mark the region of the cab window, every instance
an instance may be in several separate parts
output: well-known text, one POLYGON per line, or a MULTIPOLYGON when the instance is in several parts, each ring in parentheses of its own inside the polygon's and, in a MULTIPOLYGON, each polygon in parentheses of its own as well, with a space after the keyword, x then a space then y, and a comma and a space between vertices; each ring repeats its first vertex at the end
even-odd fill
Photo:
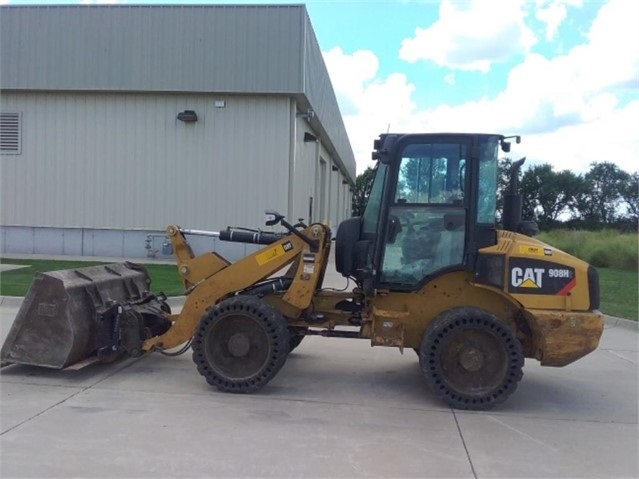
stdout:
POLYGON ((485 224, 494 224, 496 212, 496 196, 497 186, 498 164, 497 158, 498 152, 498 142, 496 138, 492 138, 484 140, 480 144, 479 170, 478 191, 477 214, 477 222, 485 224))
POLYGON ((394 223, 393 233, 386 238, 380 277, 381 283, 388 283, 407 288, 412 288, 439 270, 462 264, 464 253, 466 213, 464 205, 464 184, 466 165, 466 143, 442 143, 422 144, 408 144, 402 152, 398 171, 394 197, 389 209, 390 221, 394 223))

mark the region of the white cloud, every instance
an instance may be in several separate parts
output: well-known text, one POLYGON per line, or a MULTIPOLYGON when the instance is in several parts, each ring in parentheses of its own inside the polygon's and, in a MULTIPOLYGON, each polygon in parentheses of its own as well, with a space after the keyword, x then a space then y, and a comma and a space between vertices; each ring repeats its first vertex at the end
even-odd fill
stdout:
POLYGON ((475 0, 464 2, 449 0, 443 0, 440 5, 439 19, 426 29, 417 28, 413 37, 403 40, 399 54, 400 58, 411 63, 421 60, 432 61, 441 66, 462 70, 488 72, 492 63, 506 60, 514 55, 527 53, 537 40, 524 22, 525 15, 524 2, 519 0, 510 0, 506 2, 475 0))
POLYGON ((403 75, 398 73, 381 79, 378 75, 379 61, 373 52, 356 52, 350 55, 337 48, 325 54, 331 78, 341 105, 344 100, 349 106, 343 114, 346 126, 358 163, 358 172, 373 163, 369 161, 373 138, 389 129, 396 132, 476 131, 523 135, 523 143, 513 150, 512 157, 527 156, 530 163, 551 163, 557 170, 568 169, 578 172, 588 171, 590 163, 597 161, 614 161, 626 171, 638 170, 639 136, 639 40, 634 20, 639 17, 639 3, 634 0, 611 0, 602 5, 586 37, 588 42, 574 48, 564 55, 548 58, 538 54, 530 54, 508 73, 506 88, 493 98, 483 98, 457 105, 441 105, 419 109, 411 99, 416 87, 403 75))
POLYGON ((410 117, 415 109, 415 105, 411 98, 415 89, 414 85, 408 83, 405 75, 398 73, 392 74, 385 78, 378 78, 379 60, 373 52, 361 50, 346 55, 340 48, 334 48, 323 54, 355 156, 359 163, 358 170, 366 168, 365 160, 370 158, 373 140, 380 134, 390 129, 396 131, 400 128, 405 118, 410 117))
POLYGON ((607 161, 615 163, 622 169, 628 172, 639 171, 639 165, 637 161, 639 150, 639 140, 637 130, 639 122, 639 100, 630 103, 624 107, 611 111, 590 122, 578 125, 574 125, 559 129, 555 131, 526 137, 518 149, 534 163, 549 163, 554 166, 556 171, 568 169, 578 173, 582 173, 588 170, 591 163, 607 161))
POLYGON ((554 39, 560 25, 565 19, 567 15, 567 6, 581 7, 583 1, 579 0, 536 0, 536 6, 535 17, 546 25, 546 29, 545 34, 546 40, 550 41, 554 39))
POLYGON ((549 132, 565 126, 576 125, 597 120, 612 113, 617 106, 620 96, 624 94, 637 94, 639 85, 639 37, 633 19, 639 17, 639 3, 632 0, 611 0, 602 6, 588 34, 588 43, 577 46, 566 54, 549 59, 537 54, 528 55, 523 62, 509 72, 506 90, 494 99, 495 106, 513 125, 529 132, 549 132), (516 110, 509 113, 507 104, 516 110))
POLYGON ((379 67, 378 57, 373 52, 366 50, 359 50, 350 55, 346 55, 341 48, 336 47, 327 52, 323 53, 324 60, 331 77, 331 81, 334 89, 343 115, 357 114, 358 105, 362 103, 365 87, 369 82, 374 81, 379 67))
POLYGON ((590 42, 587 53, 584 54, 582 73, 591 77, 591 87, 596 88, 602 88, 608 86, 623 86, 632 88, 636 91, 639 86, 639 32, 637 28, 637 19, 639 19, 639 3, 635 0, 610 0, 603 4, 587 36, 590 42))

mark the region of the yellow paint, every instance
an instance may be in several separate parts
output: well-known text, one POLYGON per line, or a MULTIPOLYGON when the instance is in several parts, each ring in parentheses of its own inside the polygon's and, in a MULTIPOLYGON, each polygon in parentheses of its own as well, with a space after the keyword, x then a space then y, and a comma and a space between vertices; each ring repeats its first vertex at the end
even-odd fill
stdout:
POLYGON ((271 261, 272 261, 285 254, 285 251, 282 245, 277 245, 274 247, 268 249, 261 253, 256 256, 256 258, 258 265, 262 266, 266 264, 271 261))

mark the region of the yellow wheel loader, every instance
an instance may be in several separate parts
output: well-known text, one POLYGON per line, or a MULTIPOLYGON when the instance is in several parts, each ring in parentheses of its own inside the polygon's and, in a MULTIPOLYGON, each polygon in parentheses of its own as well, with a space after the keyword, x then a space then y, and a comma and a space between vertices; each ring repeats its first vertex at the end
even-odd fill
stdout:
POLYGON ((374 142, 375 175, 364 214, 341 222, 334 243, 336 270, 355 284, 349 292, 322 288, 332 241, 331 232, 324 224, 290 224, 280 213, 269 212, 267 224, 284 230, 280 232, 250 231, 241 229, 207 232, 170 226, 166 229, 185 288, 185 302, 179 314, 172 314, 163 294, 150 294, 148 276, 142 267, 128 263, 38 274, 27 295, 0 354, 3 364, 19 363, 58 368, 76 367, 91 361, 110 361, 123 355, 136 356, 149 352, 191 348, 197 370, 210 384, 225 392, 247 393, 259 390, 280 371, 290 351, 309 335, 366 339, 373 345, 416 350, 424 377, 435 393, 453 408, 485 410, 507 399, 520 382, 525 357, 536 359, 546 366, 565 366, 596 349, 604 326, 599 310, 598 272, 588 264, 533 238, 537 224, 521 220, 521 197, 517 193, 517 171, 523 161, 515 162, 505 199, 502 227, 495 225, 498 151, 510 151, 510 137, 493 134, 383 134, 374 142), (195 256, 186 238, 193 234, 211 235, 223 240, 263 244, 263 248, 233 263, 212 252, 195 256))

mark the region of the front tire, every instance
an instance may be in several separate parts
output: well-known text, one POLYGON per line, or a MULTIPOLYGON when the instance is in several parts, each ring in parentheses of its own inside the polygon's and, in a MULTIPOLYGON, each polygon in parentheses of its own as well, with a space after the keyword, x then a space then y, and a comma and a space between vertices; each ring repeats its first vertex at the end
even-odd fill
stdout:
POLYGON ((289 328, 290 339, 289 344, 289 353, 298 347, 304 339, 306 335, 306 330, 298 328, 289 328))
POLYGON ((477 308, 464 307, 450 310, 439 315, 424 332, 420 348, 420 366, 429 385, 449 406, 460 409, 484 410, 502 402, 516 390, 519 381, 523 375, 522 369, 524 361, 521 344, 509 326, 492 314, 477 308))
POLYGON ((242 393, 250 393, 259 390, 273 378, 285 363, 289 349, 289 334, 286 321, 279 311, 269 304, 253 296, 237 296, 221 302, 207 311, 196 330, 193 340, 193 360, 197 366, 198 372, 212 385, 225 392, 242 393))

